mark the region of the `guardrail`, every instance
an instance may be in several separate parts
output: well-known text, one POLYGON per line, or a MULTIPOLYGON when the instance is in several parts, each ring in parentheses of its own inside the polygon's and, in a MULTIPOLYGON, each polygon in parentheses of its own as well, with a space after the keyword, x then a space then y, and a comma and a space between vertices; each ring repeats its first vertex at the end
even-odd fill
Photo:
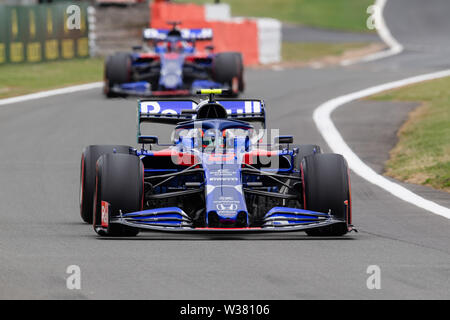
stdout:
POLYGON ((58 2, 54 4, 28 5, 22 6, 0 5, 0 64, 30 62, 36 62, 88 57, 90 53, 89 42, 89 27, 87 9, 87 4, 78 2, 74 6, 71 2, 63 3, 58 2))

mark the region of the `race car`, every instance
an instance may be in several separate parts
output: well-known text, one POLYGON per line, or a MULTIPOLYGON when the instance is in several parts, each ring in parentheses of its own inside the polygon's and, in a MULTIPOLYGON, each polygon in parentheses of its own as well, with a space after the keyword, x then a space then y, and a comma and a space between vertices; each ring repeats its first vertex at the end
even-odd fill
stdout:
POLYGON ((137 141, 141 148, 119 145, 92 145, 85 148, 81 156, 80 206, 81 218, 92 225, 99 236, 135 236, 141 231, 238 233, 243 232, 282 232, 303 231, 312 236, 341 236, 353 230, 349 174, 346 160, 339 154, 323 153, 318 145, 293 145, 293 136, 278 136, 268 143, 264 143, 265 123, 265 105, 263 100, 253 99, 217 99, 216 94, 223 94, 223 90, 201 90, 200 93, 210 95, 208 99, 143 99, 138 102, 137 118, 138 124, 137 141), (144 124, 162 123, 175 126, 171 144, 160 144, 157 136, 141 135, 144 124))
POLYGON ((213 32, 210 28, 196 29, 178 29, 179 22, 170 22, 172 29, 156 29, 150 28, 143 31, 144 46, 137 46, 133 48, 135 52, 129 53, 119 52, 107 58, 105 64, 104 94, 108 97, 135 95, 143 97, 150 96, 188 96, 203 88, 224 88, 234 96, 244 91, 244 75, 243 58, 240 52, 228 52, 214 53, 213 46, 208 46, 203 53, 196 50, 196 42, 212 40, 213 32))

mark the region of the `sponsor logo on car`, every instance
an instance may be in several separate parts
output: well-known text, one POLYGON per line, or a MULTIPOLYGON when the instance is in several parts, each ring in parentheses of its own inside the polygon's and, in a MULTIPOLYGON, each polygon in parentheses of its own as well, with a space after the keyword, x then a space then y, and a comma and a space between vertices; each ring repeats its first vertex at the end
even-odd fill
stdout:
POLYGON ((108 220, 109 212, 109 203, 104 201, 102 201, 101 204, 101 226, 107 228, 109 224, 109 218, 108 220))

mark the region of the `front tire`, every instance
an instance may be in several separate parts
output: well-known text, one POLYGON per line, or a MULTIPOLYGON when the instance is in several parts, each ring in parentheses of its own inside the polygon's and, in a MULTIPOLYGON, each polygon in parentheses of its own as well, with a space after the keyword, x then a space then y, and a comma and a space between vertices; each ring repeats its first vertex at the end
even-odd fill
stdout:
POLYGON ((138 156, 127 154, 105 154, 98 159, 97 163, 96 190, 94 204, 94 230, 101 236, 113 236, 117 237, 124 236, 135 236, 139 233, 139 229, 113 223, 109 223, 107 227, 102 227, 101 215, 102 201, 109 203, 109 220, 120 215, 120 212, 127 213, 141 211, 143 207, 143 199, 144 193, 143 186, 144 168, 142 162, 138 156))
POLYGON ((130 146, 116 145, 91 145, 83 149, 81 160, 80 181, 80 214, 83 221, 92 225, 93 219, 93 205, 95 190, 96 168, 96 163, 99 157, 108 153, 123 153, 128 154, 131 147, 130 146))
POLYGON ((347 163, 342 155, 334 154, 317 154, 306 156, 302 161, 301 166, 301 170, 303 178, 303 191, 304 209, 326 213, 331 210, 331 214, 337 219, 341 221, 340 223, 325 227, 310 230, 305 233, 311 236, 341 236, 346 234, 351 223, 351 201, 350 184, 347 163))

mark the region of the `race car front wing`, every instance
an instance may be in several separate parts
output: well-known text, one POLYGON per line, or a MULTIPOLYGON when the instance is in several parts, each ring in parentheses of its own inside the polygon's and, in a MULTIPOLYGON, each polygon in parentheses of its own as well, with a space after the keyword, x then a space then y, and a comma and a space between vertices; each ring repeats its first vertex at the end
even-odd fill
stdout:
POLYGON ((184 88, 161 90, 154 90, 149 82, 145 81, 132 82, 130 83, 117 84, 111 87, 110 90, 115 93, 121 95, 138 96, 142 97, 165 96, 188 96, 195 95, 199 89, 208 88, 219 88, 230 89, 227 84, 223 84, 208 80, 195 80, 189 89, 184 88))
POLYGON ((294 208, 282 207, 276 207, 272 209, 266 214, 262 225, 257 227, 223 228, 199 227, 194 227, 190 218, 183 210, 177 207, 168 207, 141 211, 130 213, 122 213, 117 217, 113 217, 109 218, 108 224, 119 224, 139 229, 142 231, 184 232, 220 232, 224 233, 231 232, 243 232, 248 233, 253 232, 282 232, 305 231, 332 225, 344 222, 334 217, 331 213, 323 213, 294 208))

